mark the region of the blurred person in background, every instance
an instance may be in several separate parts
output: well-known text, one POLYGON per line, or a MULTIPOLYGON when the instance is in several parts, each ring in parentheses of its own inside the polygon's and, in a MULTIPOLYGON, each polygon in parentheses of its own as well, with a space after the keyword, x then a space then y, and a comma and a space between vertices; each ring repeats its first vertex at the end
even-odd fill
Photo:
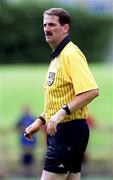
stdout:
POLYGON ((25 136, 30 140, 32 139, 32 135, 38 131, 42 125, 47 124, 47 137, 48 147, 45 159, 44 169, 43 170, 41 180, 80 180, 82 159, 88 142, 89 136, 89 128, 86 121, 88 114, 87 104, 88 104, 95 98, 99 95, 98 87, 88 66, 87 61, 84 55, 81 51, 70 39, 69 34, 71 19, 70 14, 65 10, 61 8, 52 8, 45 11, 43 15, 43 25, 45 36, 46 41, 52 49, 51 60, 46 79, 45 88, 45 105, 44 112, 38 116, 34 123, 27 127, 25 131, 25 136))
MULTIPOLYGON (((82 176, 84 177, 88 175, 87 172, 87 166, 90 161, 90 153, 88 149, 88 146, 84 154, 82 161, 82 176)), ((90 116, 89 114, 86 120, 86 121, 88 125, 90 130, 93 130, 96 126, 96 121, 94 117, 90 114, 90 116)))
POLYGON ((24 106, 22 110, 22 113, 21 117, 17 120, 16 126, 16 130, 17 130, 19 134, 18 138, 19 136, 19 141, 21 148, 21 157, 20 161, 21 165, 21 169, 23 170, 24 175, 28 176, 32 176, 32 173, 33 165, 35 162, 35 157, 34 153, 36 146, 37 142, 37 138, 36 135, 33 135, 33 139, 34 140, 30 141, 24 137, 24 132, 26 128, 27 127, 34 122, 35 118, 32 114, 31 109, 29 106, 24 106))

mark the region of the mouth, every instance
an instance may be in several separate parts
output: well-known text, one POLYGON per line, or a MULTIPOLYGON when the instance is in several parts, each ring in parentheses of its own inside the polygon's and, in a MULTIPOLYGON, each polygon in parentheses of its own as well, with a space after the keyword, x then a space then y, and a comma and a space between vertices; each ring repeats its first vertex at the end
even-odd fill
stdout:
POLYGON ((52 33, 51 32, 47 32, 46 31, 45 36, 48 37, 52 36, 52 33))

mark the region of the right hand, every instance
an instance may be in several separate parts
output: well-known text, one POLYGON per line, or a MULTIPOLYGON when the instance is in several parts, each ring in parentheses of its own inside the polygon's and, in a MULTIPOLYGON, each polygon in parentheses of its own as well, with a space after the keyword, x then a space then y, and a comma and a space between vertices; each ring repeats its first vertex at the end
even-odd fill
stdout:
POLYGON ((34 122, 29 126, 25 129, 25 131, 24 136, 29 140, 33 140, 33 137, 32 137, 34 133, 37 133, 35 132, 39 131, 41 125, 43 125, 42 121, 40 119, 36 119, 35 122, 34 122))
POLYGON ((30 126, 26 128, 25 131, 24 135, 28 140, 32 140, 33 139, 32 135, 34 135, 30 132, 31 126, 30 126))
POLYGON ((28 134, 25 130, 24 136, 29 140, 32 140, 33 139, 32 134, 28 134))

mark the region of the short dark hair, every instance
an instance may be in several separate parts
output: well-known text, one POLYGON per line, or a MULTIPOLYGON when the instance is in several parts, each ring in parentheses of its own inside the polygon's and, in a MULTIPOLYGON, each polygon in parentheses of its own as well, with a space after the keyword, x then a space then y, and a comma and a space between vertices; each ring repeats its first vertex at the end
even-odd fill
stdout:
POLYGON ((47 10, 44 10, 46 11, 42 14, 45 15, 54 15, 59 17, 59 21, 61 25, 69 24, 70 26, 71 22, 71 17, 69 13, 65 10, 62 8, 51 8, 47 10))

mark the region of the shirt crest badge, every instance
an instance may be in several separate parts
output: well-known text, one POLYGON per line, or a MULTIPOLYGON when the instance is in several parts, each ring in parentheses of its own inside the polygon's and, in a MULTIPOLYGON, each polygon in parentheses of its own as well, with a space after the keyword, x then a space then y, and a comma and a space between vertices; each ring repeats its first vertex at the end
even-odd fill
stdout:
POLYGON ((48 79, 48 86, 51 86, 53 84, 55 77, 55 73, 53 72, 49 72, 48 79))

